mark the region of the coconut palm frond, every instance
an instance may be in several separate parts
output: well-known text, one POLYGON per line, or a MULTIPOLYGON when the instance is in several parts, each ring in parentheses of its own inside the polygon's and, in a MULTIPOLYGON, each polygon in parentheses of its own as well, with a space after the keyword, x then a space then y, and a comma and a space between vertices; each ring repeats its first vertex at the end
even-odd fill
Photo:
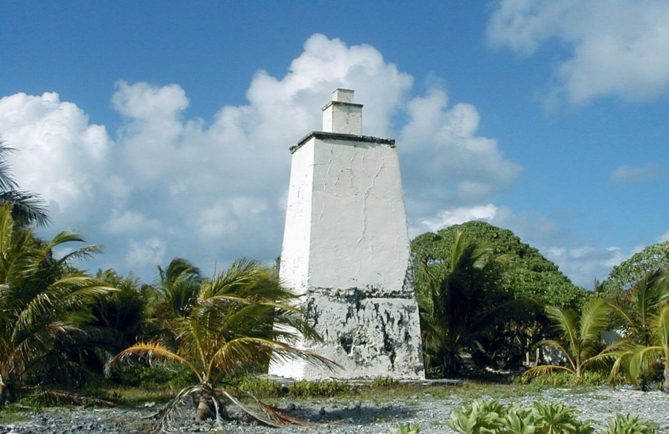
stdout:
POLYGON ((600 298, 594 298, 583 306, 580 321, 579 336, 583 341, 590 342, 598 342, 601 338, 601 333, 608 327, 610 320, 610 305, 600 298))
POLYGON ((629 373, 632 378, 639 378, 644 372, 648 372, 651 365, 656 362, 662 353, 663 348, 660 346, 637 346, 629 358, 629 373))
POLYGON ((112 358, 109 362, 110 367, 120 362, 126 361, 133 357, 138 357, 150 360, 155 359, 162 359, 167 360, 188 366, 197 375, 199 373, 189 361, 162 345, 154 342, 155 343, 138 343, 127 348, 112 358))
POLYGON ((80 260, 87 259, 97 254, 102 253, 102 247, 98 245, 87 245, 66 254, 59 259, 58 263, 63 265, 75 260, 80 260))
POLYGON ((563 371, 568 372, 575 373, 573 370, 565 366, 557 365, 538 365, 529 369, 522 374, 529 378, 550 374, 559 371, 563 371))
POLYGON ((568 344, 573 353, 574 350, 573 345, 579 341, 578 330, 578 318, 576 313, 570 310, 557 308, 549 305, 546 309, 546 313, 549 319, 553 321, 554 326, 560 330, 565 337, 568 344))

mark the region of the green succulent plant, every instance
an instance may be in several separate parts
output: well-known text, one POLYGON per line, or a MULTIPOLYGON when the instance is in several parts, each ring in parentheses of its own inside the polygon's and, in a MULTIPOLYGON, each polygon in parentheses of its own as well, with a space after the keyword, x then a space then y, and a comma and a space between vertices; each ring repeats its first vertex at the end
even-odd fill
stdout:
POLYGON ((658 434, 657 425, 651 422, 629 414, 626 415, 618 414, 609 422, 605 434, 658 434))
POLYGON ((532 410, 533 414, 537 421, 537 432, 544 434, 583 434, 592 433, 595 431, 589 424, 579 421, 576 416, 573 408, 557 403, 547 403, 535 402, 532 410))
POLYGON ((490 401, 476 400, 469 404, 462 407, 452 413, 451 419, 447 424, 455 431, 462 434, 482 434, 497 433, 502 427, 509 408, 496 401, 490 401))
POLYGON ((406 424, 401 424, 396 428, 391 428, 390 433, 391 434, 418 434, 421 432, 421 428, 419 424, 412 424, 408 423, 406 424))
POLYGON ((502 427, 494 433, 505 434, 533 434, 538 433, 537 429, 536 420, 532 411, 521 407, 513 408, 508 411, 502 422, 502 427))

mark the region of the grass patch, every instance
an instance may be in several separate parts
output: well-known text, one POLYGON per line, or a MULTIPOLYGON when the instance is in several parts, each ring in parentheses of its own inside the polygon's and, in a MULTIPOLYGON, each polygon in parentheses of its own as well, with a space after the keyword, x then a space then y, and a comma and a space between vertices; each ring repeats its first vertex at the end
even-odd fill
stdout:
POLYGON ((0 411, 0 423, 2 425, 20 422, 27 420, 28 418, 25 413, 26 412, 26 408, 19 404, 6 404, 0 411))

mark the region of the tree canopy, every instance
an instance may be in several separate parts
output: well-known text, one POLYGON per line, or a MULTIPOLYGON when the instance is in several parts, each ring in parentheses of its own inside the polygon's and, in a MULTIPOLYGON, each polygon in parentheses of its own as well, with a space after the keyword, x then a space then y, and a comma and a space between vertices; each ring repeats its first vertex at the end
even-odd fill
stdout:
MULTIPOLYGON (((510 230, 500 228, 481 221, 472 221, 459 225, 455 225, 434 233, 425 233, 412 240, 412 250, 418 263, 429 268, 432 272, 439 273, 440 265, 447 263, 458 231, 465 233, 467 238, 491 249, 492 253, 501 259, 487 272, 492 274, 491 278, 496 281, 498 288, 519 298, 533 299, 539 303, 561 307, 575 308, 580 306, 588 295, 586 290, 573 284, 559 269, 557 265, 544 257, 538 250, 523 242, 510 230)), ((421 267, 417 267, 416 278, 417 289, 419 293, 427 290, 427 281, 420 271, 421 267)))
POLYGON ((650 245, 613 268, 608 277, 603 283, 603 291, 608 295, 616 295, 623 291, 630 289, 638 282, 642 280, 647 274, 657 270, 669 270, 669 241, 665 241, 656 244, 650 245))

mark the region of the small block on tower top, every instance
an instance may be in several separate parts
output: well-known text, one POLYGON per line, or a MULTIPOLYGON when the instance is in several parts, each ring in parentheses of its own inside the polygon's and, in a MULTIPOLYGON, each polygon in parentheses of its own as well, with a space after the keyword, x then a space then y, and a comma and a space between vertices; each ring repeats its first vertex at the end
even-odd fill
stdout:
POLYGON ((352 103, 354 95, 354 90, 339 88, 332 92, 332 101, 339 102, 352 103))

